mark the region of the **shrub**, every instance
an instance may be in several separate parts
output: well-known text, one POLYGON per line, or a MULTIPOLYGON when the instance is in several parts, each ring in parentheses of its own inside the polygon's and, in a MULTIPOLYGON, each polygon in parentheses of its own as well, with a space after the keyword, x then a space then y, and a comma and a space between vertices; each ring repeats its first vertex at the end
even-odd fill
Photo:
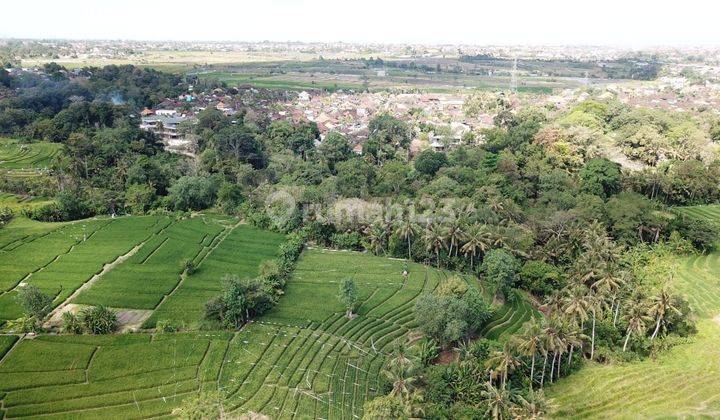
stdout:
POLYGON ((195 272, 196 268, 195 263, 190 259, 183 259, 181 263, 181 270, 185 272, 186 272, 187 275, 191 275, 195 272))
POLYGON ((93 213, 85 201, 79 193, 66 190, 59 193, 56 198, 56 202, 40 207, 33 209, 27 209, 23 210, 23 214, 34 220, 46 222, 55 222, 76 220, 93 216, 93 213))
POLYGON ((401 400, 392 396, 391 395, 377 397, 365 403, 363 408, 364 412, 363 419, 404 419, 408 418, 406 411, 405 406, 401 400))
POLYGON ((181 326, 170 320, 159 320, 156 324, 156 330, 165 333, 171 333, 179 331, 181 328, 181 326))
POLYGON ((74 334, 82 334, 84 330, 82 320, 77 315, 70 312, 64 312, 62 315, 62 332, 74 334))
POLYGON ((16 301, 23 309, 28 317, 34 317, 39 320, 41 320, 51 311, 53 298, 50 296, 44 293, 35 285, 29 285, 20 288, 16 297, 16 301))
POLYGON ((85 330, 93 334, 107 334, 115 332, 118 328, 118 323, 117 316, 115 312, 103 306, 96 306, 94 307, 87 308, 80 312, 80 316, 85 330))
POLYGON ((357 232, 352 232, 348 233, 336 233, 331 235, 330 240, 331 244, 335 247, 341 249, 357 250, 361 249, 362 245, 362 236, 357 232))
POLYGON ((206 176, 185 176, 178 179, 169 189, 169 194, 167 197, 170 205, 176 210, 202 210, 210 207, 213 205, 217 191, 217 187, 211 178, 206 176))
POLYGON ((468 285, 463 280, 456 276, 451 276, 444 281, 438 286, 436 290, 436 294, 442 296, 461 296, 465 294, 468 290, 468 285))
POLYGON ((6 225, 11 221, 14 216, 14 212, 9 208, 7 207, 0 207, 0 228, 4 227, 6 225))
POLYGON ((32 332, 36 332, 40 330, 39 323, 37 318, 30 316, 27 316, 14 320, 7 321, 3 328, 3 331, 16 334, 23 334, 32 332))

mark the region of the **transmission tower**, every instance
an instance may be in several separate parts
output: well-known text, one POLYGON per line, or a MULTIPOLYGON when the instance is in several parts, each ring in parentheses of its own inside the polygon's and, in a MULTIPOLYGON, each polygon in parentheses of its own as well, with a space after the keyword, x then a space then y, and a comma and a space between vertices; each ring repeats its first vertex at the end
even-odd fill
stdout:
POLYGON ((518 84, 517 75, 517 57, 515 57, 513 61, 513 66, 511 72, 510 90, 514 93, 518 92, 517 91, 517 82, 518 84))

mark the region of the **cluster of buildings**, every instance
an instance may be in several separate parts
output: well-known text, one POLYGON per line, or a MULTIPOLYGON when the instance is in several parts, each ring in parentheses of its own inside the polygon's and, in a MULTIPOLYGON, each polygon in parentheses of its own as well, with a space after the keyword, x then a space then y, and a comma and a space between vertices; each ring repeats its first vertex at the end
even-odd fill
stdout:
POLYGON ((453 142, 458 142, 467 134, 478 129, 492 126, 493 115, 483 114, 473 117, 468 117, 462 108, 466 98, 460 94, 396 93, 385 92, 367 93, 352 93, 338 91, 330 94, 301 92, 294 100, 283 103, 276 109, 270 111, 272 119, 286 119, 294 121, 310 121, 316 123, 322 136, 331 131, 338 132, 348 137, 356 146, 356 152, 360 152, 362 142, 370 136, 368 127, 371 119, 377 115, 385 113, 405 121, 413 122, 415 126, 425 126, 426 136, 421 136, 412 144, 415 149, 429 146, 442 151, 453 142))

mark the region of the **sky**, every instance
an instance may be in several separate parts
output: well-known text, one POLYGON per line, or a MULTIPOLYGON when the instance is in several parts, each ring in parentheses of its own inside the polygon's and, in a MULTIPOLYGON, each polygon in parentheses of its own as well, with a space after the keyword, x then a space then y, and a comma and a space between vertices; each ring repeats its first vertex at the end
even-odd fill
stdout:
POLYGON ((118 0, 23 0, 3 2, 0 6, 0 38, 116 39, 197 41, 278 41, 404 43, 503 45, 608 45, 617 46, 692 45, 720 45, 720 3, 716 0, 605 0, 601 1, 565 0, 432 0, 333 0, 258 0, 254 1, 118 0))

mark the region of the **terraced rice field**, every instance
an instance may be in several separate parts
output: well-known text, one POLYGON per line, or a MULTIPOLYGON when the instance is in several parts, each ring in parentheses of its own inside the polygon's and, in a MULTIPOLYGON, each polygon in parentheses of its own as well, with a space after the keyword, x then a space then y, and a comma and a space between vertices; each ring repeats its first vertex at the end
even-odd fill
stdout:
POLYGON ((23 339, 13 347, 0 365, 0 395, 3 395, 0 417, 14 418, 42 416, 52 418, 143 418, 170 414, 172 410, 185 397, 205 386, 217 387, 222 360, 232 333, 195 333, 167 335, 135 334, 98 337, 94 336, 41 336, 35 339, 23 339))
MULTIPOLYGON (((690 343, 678 345, 656 359, 616 366, 593 365, 568 378, 562 380, 547 392, 559 406, 554 416, 561 418, 720 418, 720 410, 720 318, 720 252, 707 255, 698 255, 682 259, 672 287, 687 297, 698 318, 698 334, 692 338, 690 343)), ((718 206, 704 206, 685 209, 689 213, 698 213, 709 218, 718 218, 720 211, 718 206)))
MULTIPOLYGON (((378 392, 379 373, 395 339, 403 339, 415 326, 412 311, 414 300, 421 292, 432 290, 451 273, 411 263, 408 279, 402 277, 405 262, 356 253, 307 250, 299 262, 296 277, 289 282, 283 302, 271 313, 234 334, 216 333, 209 337, 204 333, 172 334, 137 334, 105 337, 75 336, 43 336, 35 340, 23 340, 12 349, 0 365, 0 395, 5 392, 2 408, 8 418, 42 414, 58 417, 88 418, 100 416, 143 417, 168 415, 186 395, 201 389, 220 389, 225 398, 226 409, 238 413, 249 411, 261 412, 276 418, 352 418, 362 416, 362 404, 378 392), (357 317, 349 320, 335 297, 339 281, 346 276, 354 276, 360 288, 362 297, 357 317)), ((182 287, 193 297, 193 291, 210 286, 215 274, 225 271, 237 256, 237 249, 223 245, 223 241, 200 263, 198 273, 185 279, 182 286, 167 303, 181 296, 182 287)), ((250 238, 247 247, 257 249, 255 258, 260 259, 275 248, 259 232, 233 230, 225 237, 232 243, 241 237, 250 238)), ((255 269, 249 260, 245 267, 250 276, 255 269)), ((156 313, 164 312, 162 304, 156 313)))
POLYGON ((403 338, 415 327, 412 311, 414 300, 421 292, 433 290, 449 273, 409 263, 410 276, 405 281, 401 275, 406 262, 351 252, 308 250, 301 256, 294 279, 288 283, 285 296, 273 311, 243 331, 256 338, 245 339, 238 335, 234 342, 250 346, 245 348, 231 345, 224 374, 229 375, 227 381, 223 380, 229 407, 242 411, 258 411, 275 418, 353 418, 362 416, 362 404, 377 393, 379 372, 394 341, 403 338), (336 297, 340 280, 351 275, 358 285, 362 302, 354 319, 348 319, 336 297))
POLYGON ((720 205, 702 205, 700 206, 694 206, 684 207, 679 209, 681 212, 693 217, 702 218, 709 220, 716 223, 720 223, 720 205))
POLYGON ((20 143, 16 140, 4 139, 0 139, 0 172, 14 177, 34 177, 44 173, 48 170, 54 157, 61 153, 63 145, 56 143, 42 142, 26 144, 20 143))
MULTIPOLYGON (((19 318, 22 314, 18 305, 14 302, 15 290, 22 283, 33 284, 55 297, 55 304, 59 304, 95 274, 101 271, 104 265, 111 262, 147 237, 163 218, 157 217, 96 219, 62 225, 55 229, 42 233, 34 234, 29 231, 27 235, 11 235, 8 241, 0 241, 0 321, 19 318)), ((5 232, 1 232, 0 237, 5 239, 5 232)))
POLYGON ((0 208, 9 208, 17 214, 23 209, 30 209, 43 206, 52 202, 52 200, 40 197, 25 197, 8 193, 0 192, 0 208))
POLYGON ((197 268, 193 274, 185 277, 174 292, 161 302, 145 325, 153 328, 158 320, 167 320, 190 327, 201 319, 205 302, 220 293, 222 276, 233 274, 241 278, 257 276, 260 263, 275 257, 278 247, 284 240, 284 236, 276 233, 261 230, 245 225, 233 225, 234 221, 225 220, 227 229, 211 241, 205 240, 206 246, 195 256, 194 261, 197 268))
MULTIPOLYGON (((0 414, 8 418, 44 415, 52 418, 153 417, 168 416, 183 398, 202 389, 222 391, 226 410, 236 413, 255 411, 280 419, 329 418, 350 419, 362 416, 363 403, 378 393, 380 371, 396 340, 405 340, 416 326, 412 312, 415 297, 432 290, 452 273, 398 260, 377 257, 361 253, 312 249, 305 251, 278 307, 236 333, 129 334, 110 336, 41 336, 33 340, 0 337, 0 354, 7 352, 0 364, 0 414), (359 286, 361 298, 356 317, 348 320, 336 296, 340 280, 351 275, 359 286), (402 277, 403 268, 410 267, 407 279, 402 277)), ((138 307, 155 309, 147 325, 167 319, 192 323, 200 314, 202 304, 219 290, 219 277, 229 272, 244 276, 256 275, 259 262, 274 256, 283 236, 253 229, 229 219, 215 217, 179 220, 156 216, 146 217, 144 238, 139 234, 122 249, 118 244, 115 252, 135 252, 74 298, 76 303, 106 303, 113 307, 138 307), (194 275, 184 276, 176 260, 186 257, 194 259, 198 268, 194 275)), ((99 246, 113 241, 113 225, 117 220, 104 219, 76 224, 69 224, 5 247, 20 250, 39 240, 47 242, 45 248, 32 248, 40 254, 23 268, 10 272, 16 280, 37 266, 29 281, 61 260, 51 252, 41 255, 42 249, 63 250, 63 258, 95 240, 99 246), (84 241, 78 234, 90 236, 84 241)), ((513 330, 531 311, 520 302, 516 309, 498 312, 498 324, 488 332, 500 336, 513 330)), ((70 292, 56 287, 60 277, 50 276, 41 286, 66 297, 70 292)), ((471 287, 476 287, 475 279, 465 278, 471 287)))
POLYGON ((520 330, 524 324, 532 318, 536 318, 541 316, 539 312, 533 308, 529 301, 524 299, 500 307, 481 332, 481 335, 487 338, 495 340, 501 340, 509 337, 520 330))
POLYGON ((157 319, 176 320, 192 327, 200 318, 204 303, 219 291, 221 277, 226 274, 254 276, 261 261, 274 257, 282 236, 239 225, 232 219, 215 216, 179 220, 166 216, 143 216, 139 217, 103 218, 64 224, 42 224, 23 219, 15 220, 0 232, 0 323, 22 316, 21 308, 13 301, 20 283, 34 284, 55 298, 55 306, 64 303, 103 305, 118 309, 159 309, 151 324, 157 319), (182 259, 194 260, 198 269, 191 277, 182 274, 182 259))

